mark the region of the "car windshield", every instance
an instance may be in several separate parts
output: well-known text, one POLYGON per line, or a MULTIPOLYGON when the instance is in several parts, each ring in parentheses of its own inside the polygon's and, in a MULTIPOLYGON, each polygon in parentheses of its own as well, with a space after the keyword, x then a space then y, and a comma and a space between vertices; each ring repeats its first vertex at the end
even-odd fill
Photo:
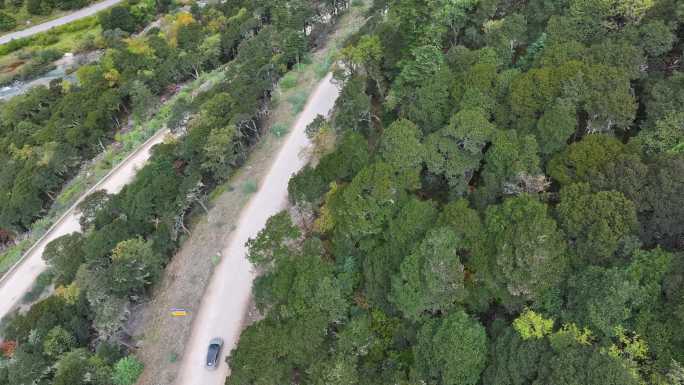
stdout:
POLYGON ((217 358, 219 350, 219 345, 215 344, 210 344, 209 347, 207 357, 207 364, 212 366, 215 362, 217 358))

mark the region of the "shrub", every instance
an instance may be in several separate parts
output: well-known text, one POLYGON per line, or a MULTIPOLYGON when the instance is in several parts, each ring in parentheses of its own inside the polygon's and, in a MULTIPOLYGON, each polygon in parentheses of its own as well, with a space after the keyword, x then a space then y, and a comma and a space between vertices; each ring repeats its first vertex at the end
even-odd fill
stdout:
POLYGON ((287 90, 296 86, 297 82, 297 74, 294 72, 288 72, 288 73, 284 75, 281 79, 279 84, 281 89, 283 90, 287 90))
POLYGON ((276 137, 281 137, 285 135, 288 131, 288 125, 284 123, 280 122, 276 123, 272 126, 271 131, 276 137))
POLYGON ((303 91, 299 91, 288 97, 288 101, 291 105, 294 113, 297 114, 303 110, 307 100, 307 93, 303 91))
POLYGON ((8 31, 14 29, 16 26, 16 19, 10 15, 4 12, 0 12, 0 31, 8 31))
POLYGON ((257 191, 257 184, 255 180, 250 179, 244 184, 242 189, 245 194, 251 194, 257 191))
POLYGON ((133 385, 142 373, 144 366, 135 356, 128 356, 121 359, 115 364, 113 373, 112 380, 115 385, 133 385))

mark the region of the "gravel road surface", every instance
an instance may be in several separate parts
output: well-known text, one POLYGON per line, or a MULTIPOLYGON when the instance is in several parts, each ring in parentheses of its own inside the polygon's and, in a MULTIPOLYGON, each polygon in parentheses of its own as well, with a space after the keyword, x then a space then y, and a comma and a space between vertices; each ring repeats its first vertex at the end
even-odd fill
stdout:
POLYGON ((180 370, 176 381, 176 385, 223 385, 229 369, 224 359, 236 345, 242 328, 243 319, 249 303, 254 273, 246 257, 245 243, 263 228, 268 218, 286 206, 288 182, 291 176, 302 168, 308 160, 301 156, 302 150, 310 143, 305 134, 305 128, 318 114, 327 115, 339 94, 337 86, 331 82, 332 77, 329 73, 319 84, 312 94, 277 156, 263 182, 241 214, 237 227, 222 253, 223 259, 216 267, 193 323, 189 344, 184 351, 180 370), (213 371, 206 370, 205 365, 208 343, 213 337, 221 337, 225 342, 219 367, 213 371))
MULTIPOLYGON (((61 236, 75 232, 80 231, 79 216, 74 207, 80 202, 76 202, 31 249, 27 251, 22 260, 0 279, 0 319, 12 311, 19 302, 26 292, 30 290, 37 277, 46 269, 46 265, 42 258, 43 251, 49 242, 61 236)), ((110 193, 116 193, 133 180, 137 170, 141 168, 151 155, 151 150, 154 145, 162 142, 168 132, 167 130, 160 130, 133 153, 131 154, 83 196, 87 196, 90 192, 103 189, 110 193)))

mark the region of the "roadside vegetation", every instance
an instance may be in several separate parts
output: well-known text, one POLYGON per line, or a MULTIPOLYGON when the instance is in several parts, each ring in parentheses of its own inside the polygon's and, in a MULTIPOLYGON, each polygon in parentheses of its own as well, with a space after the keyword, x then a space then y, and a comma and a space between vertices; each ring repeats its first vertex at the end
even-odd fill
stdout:
POLYGON ((87 6, 98 0, 3 0, 0 4, 0 32, 10 32, 26 28, 50 20, 57 18, 67 13, 87 6))
POLYGON ((128 23, 136 18, 125 8, 114 7, 101 20, 108 47, 101 62, 80 68, 78 84, 36 89, 1 106, 13 119, 1 120, 8 135, 5 146, 20 149, 14 157, 3 160, 16 166, 5 174, 6 179, 23 185, 30 190, 16 195, 13 187, 2 194, 19 200, 3 208, 2 223, 9 228, 23 230, 40 215, 47 193, 65 181, 69 162, 94 155, 120 128, 122 117, 129 113, 143 121, 153 110, 154 95, 184 79, 200 78, 204 72, 221 65, 221 80, 174 103, 165 124, 180 135, 156 147, 152 158, 137 174, 135 180, 116 195, 92 194, 81 206, 83 232, 64 236, 50 243, 43 254, 54 275, 55 293, 33 305, 28 311, 3 321, 4 356, 0 361, 0 384, 129 384, 142 370, 129 355, 129 336, 124 327, 132 306, 143 300, 187 231, 185 216, 215 186, 226 180, 241 164, 262 133, 262 122, 269 112, 269 98, 280 77, 301 60, 310 47, 312 37, 328 29, 337 19, 347 3, 283 1, 266 2, 236 1, 223 4, 192 7, 191 12, 183 12, 166 19, 161 26, 133 39, 124 32, 143 24, 128 23))
POLYGON ((430 384, 435 385, 634 384, 681 385, 684 378, 684 194, 684 87, 681 58, 684 41, 684 9, 678 1, 439 1, 375 1, 365 26, 341 52, 335 77, 343 86, 332 120, 319 119, 306 130, 314 141, 314 161, 290 180, 289 195, 293 207, 271 218, 256 239, 250 241, 248 258, 262 274, 253 285, 254 301, 262 316, 245 329, 229 359, 231 373, 226 385, 275 384, 430 384))

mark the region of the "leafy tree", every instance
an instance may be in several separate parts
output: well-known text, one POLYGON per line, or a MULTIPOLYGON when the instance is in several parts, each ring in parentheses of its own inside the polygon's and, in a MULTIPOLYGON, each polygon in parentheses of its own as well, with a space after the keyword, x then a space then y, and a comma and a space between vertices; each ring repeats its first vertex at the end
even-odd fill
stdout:
POLYGON ((547 155, 552 154, 564 148, 568 139, 575 132, 577 125, 576 108, 570 101, 561 99, 544 112, 543 116, 538 120, 537 125, 536 137, 539 144, 541 153, 547 155))
POLYGON ((142 373, 144 366, 135 356, 127 356, 118 361, 114 366, 113 370, 112 379, 115 385, 133 385, 142 373))
POLYGON ((554 220, 548 216, 547 209, 542 203, 525 193, 517 197, 506 199, 501 205, 489 206, 486 211, 485 225, 490 247, 491 263, 495 272, 494 278, 500 287, 505 289, 509 295, 525 300, 538 300, 542 291, 558 282, 564 272, 566 263, 565 248, 561 235, 554 220))
POLYGON ((99 211, 104 209, 111 196, 104 190, 98 190, 88 195, 79 203, 77 208, 80 213, 79 223, 81 226, 81 230, 85 232, 93 225, 99 211))
POLYGON ((636 210, 633 203, 624 197, 623 193, 612 191, 602 191, 591 194, 589 184, 580 183, 567 186, 561 190, 561 202, 558 206, 558 213, 561 225, 573 244, 578 255, 595 264, 605 264, 611 262, 611 258, 618 248, 620 242, 633 233, 637 226, 636 210))
POLYGON ((62 327, 58 325, 51 329, 47 334, 43 342, 43 351, 49 356, 55 358, 66 352, 67 352, 74 348, 76 344, 75 338, 66 330, 62 327))
POLYGON ((421 140, 421 132, 413 123, 407 120, 397 120, 384 131, 380 148, 380 155, 384 161, 394 168, 400 179, 406 180, 405 184, 409 186, 418 184, 418 178, 421 170, 424 157, 424 149, 421 140))
POLYGON ((533 338, 539 339, 551 333, 554 324, 554 320, 544 318, 539 314, 527 308, 519 317, 514 320, 513 327, 523 340, 527 340, 533 338))
POLYGON ((281 212, 269 218, 264 229, 260 231, 256 238, 250 238, 246 244, 249 251, 247 258, 251 263, 260 268, 267 268, 272 266, 277 260, 288 257, 292 252, 290 244, 300 236, 300 230, 293 224, 288 211, 281 211, 281 212))
POLYGON ((211 130, 204 149, 206 159, 202 164, 202 168, 208 171, 218 180, 225 180, 232 172, 232 170, 238 165, 239 154, 236 150, 239 135, 235 126, 230 125, 228 126, 215 128, 211 130))
POLYGON ((393 280, 392 289, 392 300, 407 318, 417 321, 426 313, 447 313, 461 299, 465 296, 464 277, 464 267, 461 263, 457 252, 459 248, 459 241, 454 232, 447 228, 439 228, 430 232, 414 252, 406 257, 401 265, 400 272, 393 280))
POLYGON ((537 175, 541 174, 540 161, 538 155, 538 146, 533 136, 519 136, 515 130, 495 132, 492 138, 491 146, 485 153, 481 176, 483 186, 480 186, 479 191, 485 201, 491 202, 505 194, 511 194, 511 187, 521 175, 537 175))
POLYGON ((403 187, 393 177, 393 169, 385 163, 379 162, 370 165, 361 170, 347 186, 336 195, 331 203, 331 209, 335 219, 335 232, 351 240, 359 240, 365 237, 372 237, 382 232, 383 226, 392 216, 398 208, 398 202, 404 196, 403 187))
POLYGON ((428 170, 433 173, 443 175, 451 187, 458 193, 464 193, 474 173, 478 168, 483 157, 482 150, 490 140, 495 128, 487 119, 482 110, 463 110, 454 115, 449 126, 438 131, 428 136, 425 143, 426 149, 426 162, 428 170))
POLYGON ((353 77, 345 83, 341 91, 340 95, 335 102, 335 111, 332 122, 336 130, 341 131, 345 130, 360 131, 365 130, 370 127, 371 119, 371 104, 370 98, 365 91, 365 80, 360 77, 353 77))
POLYGON ((82 233, 73 233, 71 234, 62 236, 52 241, 46 245, 42 257, 47 263, 56 273, 55 282, 57 285, 70 283, 75 277, 79 267, 85 260, 85 253, 83 249, 84 242, 82 233))
POLYGON ((424 237, 427 231, 433 227, 437 214, 437 209, 431 201, 423 201, 412 198, 405 202, 396 214, 390 219, 381 239, 375 243, 375 247, 363 260, 364 290, 368 300, 371 304, 383 307, 385 309, 389 308, 388 296, 391 290, 391 280, 398 272, 406 254, 414 249, 424 237))
POLYGON ((8 31, 14 29, 16 26, 16 19, 10 15, 3 11, 0 11, 0 30, 4 31, 8 31))
POLYGON ((151 242, 145 241, 141 238, 134 238, 126 241, 119 242, 113 250, 109 269, 110 283, 112 292, 122 296, 141 293, 143 289, 153 282, 158 278, 162 268, 162 259, 154 250, 151 242))
POLYGON ((110 10, 103 12, 99 15, 99 20, 103 30, 112 30, 119 29, 129 33, 133 33, 137 27, 135 20, 128 9, 128 8, 121 6, 113 6, 110 10))
POLYGON ((418 342, 414 349, 414 356, 416 360, 416 367, 421 379, 427 383, 454 384, 474 384, 478 383, 486 362, 487 339, 484 327, 478 322, 462 311, 457 311, 441 319, 427 321, 420 329, 417 336, 418 342))

